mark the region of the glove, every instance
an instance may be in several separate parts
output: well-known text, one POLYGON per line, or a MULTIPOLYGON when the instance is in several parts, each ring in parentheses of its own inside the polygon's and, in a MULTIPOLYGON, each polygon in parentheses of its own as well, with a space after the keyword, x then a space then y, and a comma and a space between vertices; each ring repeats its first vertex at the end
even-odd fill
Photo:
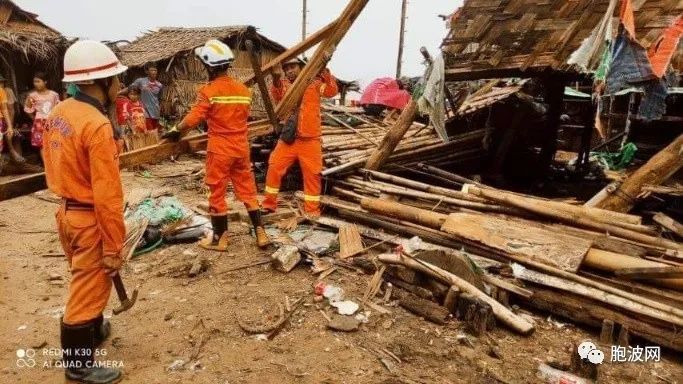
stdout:
POLYGON ((123 259, 117 255, 118 256, 105 256, 102 261, 102 264, 107 271, 107 273, 109 273, 117 271, 122 267, 123 263, 123 259))
POLYGON ((181 137, 181 133, 177 128, 177 126, 173 126, 173 127, 166 131, 161 137, 161 139, 163 139, 175 142, 179 141, 181 137))

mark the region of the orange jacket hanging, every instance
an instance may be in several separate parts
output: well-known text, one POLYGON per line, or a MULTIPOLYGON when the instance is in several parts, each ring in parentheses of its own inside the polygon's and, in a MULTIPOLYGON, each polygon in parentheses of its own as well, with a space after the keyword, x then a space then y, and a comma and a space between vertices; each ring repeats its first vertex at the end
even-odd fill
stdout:
MULTIPOLYGON (((321 101, 321 96, 327 98, 335 96, 338 92, 337 82, 333 75, 328 70, 324 70, 322 74, 314 79, 304 92, 300 109, 297 137, 307 139, 321 137, 321 117, 320 113, 321 101)), ((270 91, 276 103, 279 103, 284 97, 291 84, 287 79, 282 79, 279 87, 273 85, 270 91)))
POLYGON ((222 75, 200 89, 195 104, 183 121, 183 125, 189 128, 197 126, 201 121, 206 120, 208 127, 208 141, 207 152, 237 157, 245 157, 249 155, 248 136, 248 126, 247 122, 250 110, 251 92, 245 85, 226 75, 222 75))

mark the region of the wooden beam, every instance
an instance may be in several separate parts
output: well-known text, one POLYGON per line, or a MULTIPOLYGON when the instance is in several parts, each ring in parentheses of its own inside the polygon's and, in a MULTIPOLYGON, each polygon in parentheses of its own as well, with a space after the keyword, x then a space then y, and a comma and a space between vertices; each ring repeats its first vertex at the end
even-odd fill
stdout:
POLYGON ((408 105, 403 110, 396 124, 386 133, 379 146, 371 155, 365 164, 365 168, 372 170, 376 170, 380 169, 392 154, 396 147, 403 138, 408 130, 411 126, 418 114, 417 103, 411 99, 408 105))
POLYGON ((683 167, 683 134, 678 137, 666 147, 652 157, 647 163, 642 166, 626 179, 623 182, 615 191, 604 200, 597 204, 597 207, 620 212, 627 212, 632 208, 642 191, 643 186, 648 185, 660 185, 675 173, 683 167))
POLYGON ((681 237, 683 237, 683 225, 678 222, 672 218, 663 213, 659 212, 653 216, 653 221, 655 222, 664 228, 669 230, 681 237))
MULTIPOLYGON (((263 73, 267 73, 282 63, 297 56, 302 54, 328 37, 329 37, 336 26, 338 20, 335 20, 324 27, 315 33, 309 36, 308 38, 294 46, 279 55, 266 64, 262 66, 261 70, 263 73)), ((248 87, 254 82, 256 76, 252 76, 245 81, 248 87)))
POLYGON ((322 41, 316 51, 287 92, 282 100, 275 110, 280 121, 286 119, 291 112, 299 103, 302 98, 305 91, 315 77, 319 75, 329 60, 336 47, 343 38, 367 4, 370 0, 351 0, 339 18, 329 37, 322 41))
POLYGON ((665 266, 667 267, 633 268, 626 268, 615 271, 616 275, 623 278, 638 280, 642 279, 665 278, 683 278, 683 267, 673 267, 665 266))

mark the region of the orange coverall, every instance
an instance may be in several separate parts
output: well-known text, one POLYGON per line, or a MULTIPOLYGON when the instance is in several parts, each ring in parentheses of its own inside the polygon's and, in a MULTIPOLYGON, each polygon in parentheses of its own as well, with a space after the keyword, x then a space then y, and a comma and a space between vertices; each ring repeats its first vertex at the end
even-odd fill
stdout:
MULTIPOLYGON (((293 163, 298 160, 302 171, 304 184, 304 212, 314 215, 320 215, 321 174, 322 169, 321 126, 321 117, 320 113, 321 97, 329 98, 335 96, 339 90, 336 81, 329 71, 325 71, 308 86, 303 97, 298 118, 297 138, 294 143, 288 144, 282 141, 278 142, 269 159, 269 165, 266 179, 265 196, 263 203, 263 208, 274 211, 277 207, 277 198, 282 178, 293 163)), ((276 102, 280 103, 291 84, 286 79, 282 79, 281 87, 271 86, 271 95, 276 102)))
POLYGON ((247 122, 250 110, 251 92, 245 85, 226 75, 221 75, 200 89, 195 105, 184 119, 182 124, 190 128, 194 127, 206 119, 208 127, 208 140, 206 170, 206 177, 205 181, 210 190, 209 205, 211 215, 222 216, 227 214, 228 208, 225 198, 227 185, 231 180, 237 199, 245 204, 247 210, 251 211, 259 209, 255 179, 251 166, 247 122))
POLYGON ((123 196, 120 178, 117 147, 113 135, 113 129, 108 119, 93 105, 71 97, 57 105, 46 121, 42 152, 45 165, 45 173, 49 189, 63 199, 56 216, 59 237, 69 263, 72 275, 63 322, 69 325, 77 325, 91 320, 101 315, 109 298, 112 283, 102 264, 103 257, 118 257, 123 245, 125 230, 123 215, 123 196))

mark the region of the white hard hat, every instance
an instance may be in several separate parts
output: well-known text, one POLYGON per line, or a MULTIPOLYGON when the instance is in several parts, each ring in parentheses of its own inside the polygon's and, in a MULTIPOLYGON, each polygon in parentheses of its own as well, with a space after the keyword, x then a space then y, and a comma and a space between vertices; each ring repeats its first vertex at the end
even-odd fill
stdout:
POLYGON ((195 53, 199 59, 207 65, 213 67, 219 66, 231 63, 234 59, 233 53, 229 46, 218 40, 212 39, 207 41, 204 45, 196 48, 195 53))
POLYGON ((64 76, 63 81, 73 83, 86 82, 115 76, 126 71, 127 67, 121 64, 119 60, 109 47, 100 42, 89 40, 82 40, 76 42, 67 49, 64 58, 64 76))

